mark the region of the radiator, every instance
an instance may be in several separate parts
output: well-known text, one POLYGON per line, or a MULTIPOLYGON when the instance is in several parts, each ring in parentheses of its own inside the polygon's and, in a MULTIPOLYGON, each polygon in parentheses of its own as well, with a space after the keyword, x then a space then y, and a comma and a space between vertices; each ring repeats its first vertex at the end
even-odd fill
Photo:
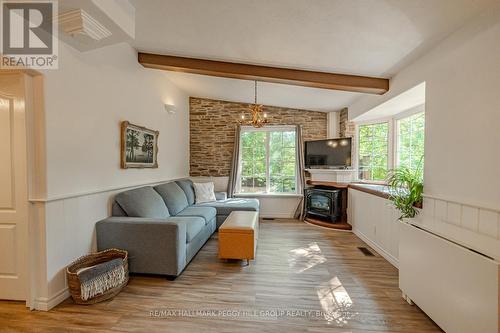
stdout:
POLYGON ((475 332, 482 333, 499 333, 499 310, 500 296, 499 292, 500 264, 496 261, 407 223, 403 223, 401 229, 399 251, 399 284, 405 298, 417 305, 446 332, 450 333, 459 332, 470 333, 475 332))

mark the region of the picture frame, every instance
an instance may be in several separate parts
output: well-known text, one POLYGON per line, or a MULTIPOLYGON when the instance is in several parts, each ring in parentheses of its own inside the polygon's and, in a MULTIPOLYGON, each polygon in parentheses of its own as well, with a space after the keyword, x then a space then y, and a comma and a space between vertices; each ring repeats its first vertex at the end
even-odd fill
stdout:
POLYGON ((133 124, 127 121, 121 121, 121 168, 125 169, 130 168, 158 168, 157 153, 158 155, 158 140, 159 132, 148 128, 133 124))

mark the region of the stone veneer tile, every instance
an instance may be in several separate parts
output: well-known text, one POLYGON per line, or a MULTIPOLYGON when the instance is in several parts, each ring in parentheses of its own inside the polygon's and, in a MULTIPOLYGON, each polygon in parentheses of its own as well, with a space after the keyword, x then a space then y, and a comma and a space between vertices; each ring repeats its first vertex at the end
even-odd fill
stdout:
MULTIPOLYGON (((235 138, 235 129, 237 122, 243 113, 248 117, 250 104, 205 99, 190 97, 190 176, 229 176, 235 138)), ((271 125, 302 125, 304 140, 327 139, 327 113, 313 111, 267 106, 263 107, 268 116, 271 125)))
POLYGON ((353 122, 349 122, 348 119, 348 110, 349 109, 345 108, 340 111, 339 124, 339 129, 340 137, 355 137, 355 125, 353 122))

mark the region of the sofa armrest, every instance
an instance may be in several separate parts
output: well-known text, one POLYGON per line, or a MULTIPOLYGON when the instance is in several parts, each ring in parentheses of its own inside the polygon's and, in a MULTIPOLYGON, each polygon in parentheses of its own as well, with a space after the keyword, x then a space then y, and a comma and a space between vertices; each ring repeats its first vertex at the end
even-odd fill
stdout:
POLYGON ((129 251, 129 272, 172 275, 176 276, 180 274, 186 265, 186 225, 181 220, 173 221, 166 219, 138 218, 133 217, 110 217, 97 223, 96 228, 97 244, 98 250, 102 250, 110 248, 117 248, 129 251))
POLYGON ((215 192, 216 201, 217 200, 226 200, 227 198, 227 192, 215 192))

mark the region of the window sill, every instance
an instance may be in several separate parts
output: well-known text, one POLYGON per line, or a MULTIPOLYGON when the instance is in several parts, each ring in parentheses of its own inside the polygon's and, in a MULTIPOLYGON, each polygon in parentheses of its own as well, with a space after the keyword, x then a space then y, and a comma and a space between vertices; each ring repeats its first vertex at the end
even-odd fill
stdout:
POLYGON ((290 193, 289 194, 285 193, 239 193, 234 195, 234 197, 248 197, 255 198, 253 197, 259 198, 257 197, 268 198, 300 198, 304 196, 302 194, 290 193))
POLYGON ((359 180, 352 182, 355 183, 371 185, 379 185, 386 186, 388 185, 386 181, 367 180, 366 180, 359 180))
MULTIPOLYGON (((371 183, 363 183, 357 182, 359 183, 353 183, 349 185, 349 188, 353 189, 370 194, 389 200, 390 200, 390 191, 388 186, 387 185, 383 185, 371 183)), ((422 209, 424 205, 420 202, 421 203, 416 203, 412 206, 422 209)))
POLYGON ((360 183, 353 183, 349 184, 349 188, 353 189, 370 194, 386 199, 389 199, 390 194, 389 190, 387 186, 373 183, 364 183, 358 182, 360 183))

